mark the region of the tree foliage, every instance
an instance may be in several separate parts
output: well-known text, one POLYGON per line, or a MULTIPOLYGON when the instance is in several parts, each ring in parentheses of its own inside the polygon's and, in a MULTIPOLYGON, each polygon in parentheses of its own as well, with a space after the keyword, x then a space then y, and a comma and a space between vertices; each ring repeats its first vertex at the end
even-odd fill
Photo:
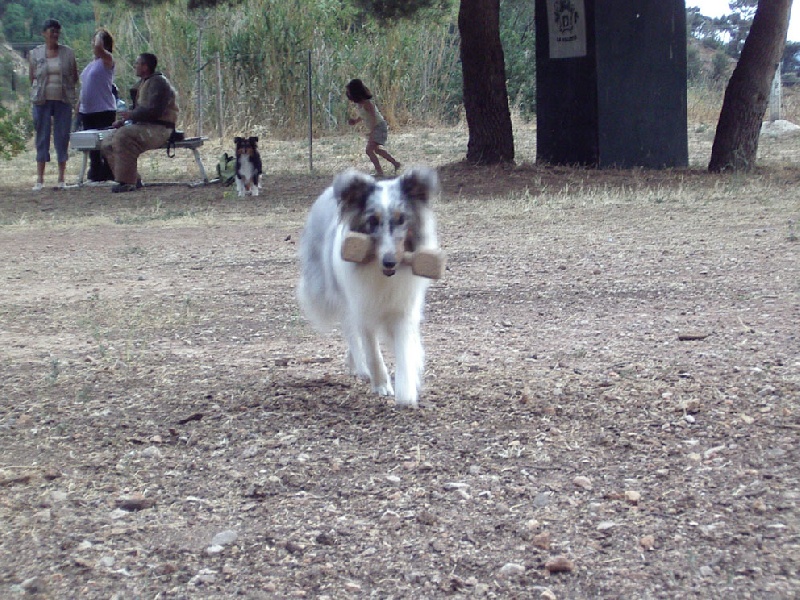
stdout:
POLYGON ((709 17, 700 13, 700 9, 696 7, 687 7, 687 26, 689 35, 702 42, 704 46, 713 49, 723 49, 731 58, 738 58, 751 28, 758 0, 734 0, 728 3, 731 13, 718 17, 709 17))
POLYGON ((386 21, 411 18, 445 12, 450 8, 453 0, 350 0, 357 8, 373 16, 379 20, 386 21))
POLYGON ((68 43, 73 37, 81 35, 87 30, 94 27, 94 11, 91 0, 16 0, 8 3, 0 3, 0 18, 6 38, 10 42, 22 42, 41 41, 41 25, 46 18, 53 18, 59 20, 64 28, 64 41, 68 43))
MULTIPOLYGON (((164 5, 172 0, 96 0, 98 3, 110 6, 117 5, 124 5, 133 9, 148 9, 164 5)), ((240 4, 243 0, 187 0, 186 5, 189 10, 212 9, 228 5, 233 5, 240 4)))

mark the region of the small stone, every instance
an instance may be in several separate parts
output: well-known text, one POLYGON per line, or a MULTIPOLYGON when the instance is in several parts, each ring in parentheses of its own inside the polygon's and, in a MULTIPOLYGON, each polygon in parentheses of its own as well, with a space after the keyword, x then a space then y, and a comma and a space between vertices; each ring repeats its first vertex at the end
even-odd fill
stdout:
POLYGON ((423 510, 417 516, 417 520, 420 524, 427 525, 434 525, 437 521, 436 516, 429 511, 423 510))
POLYGON ((540 596, 541 600, 556 600, 556 596, 554 592, 548 588, 546 588, 541 591, 540 596))
POLYGON ((704 565, 700 567, 699 572, 702 577, 707 578, 711 577, 713 574, 713 570, 710 566, 706 565, 704 565))
POLYGON ((444 489, 449 490, 464 490, 470 488, 469 484, 462 482, 449 482, 444 484, 444 489))
POLYGON ((61 503, 66 501, 68 497, 67 493, 59 490, 51 492, 51 499, 53 503, 61 503))
POLYGON ((655 546, 655 539, 653 535, 648 534, 641 537, 639 541, 640 546, 644 549, 648 551, 652 551, 655 546))
POLYGON ((46 480, 51 481, 61 477, 61 473, 57 469, 51 468, 46 470, 43 474, 43 478, 46 480))
POLYGON ((507 563, 500 569, 499 573, 501 577, 514 577, 522 575, 525 571, 525 566, 514 563, 507 563))
POLYGON ((317 544, 331 546, 336 544, 336 535, 334 531, 328 532, 321 532, 316 536, 315 540, 317 544))
POLYGON ((553 557, 547 560, 545 564, 545 569, 550 573, 565 573, 572 572, 575 567, 574 563, 566 556, 561 555, 559 556, 553 557))
POLYGON ((361 585, 355 582, 351 581, 348 581, 344 583, 344 587, 346 591, 353 592, 358 592, 362 589, 361 585))
POLYGON ((38 577, 35 577, 24 580, 20 585, 23 590, 29 594, 36 594, 43 593, 45 589, 44 583, 42 579, 38 577))
POLYGON ((45 522, 49 522, 52 517, 50 509, 46 508, 34 514, 34 518, 39 521, 45 522))
POLYGON ((551 546, 551 537, 549 532, 545 531, 534 536, 532 540, 533 545, 544 550, 549 550, 551 546))
POLYGON ((399 484, 402 481, 400 477, 395 475, 387 475, 386 479, 391 483, 395 484, 399 484))
POLYGON ((241 458, 246 459, 254 458, 259 455, 261 451, 259 446, 254 444, 247 447, 243 450, 241 454, 241 458))
POLYGON ((295 555, 303 555, 305 548, 305 546, 296 542, 290 540, 285 543, 285 548, 288 553, 295 555))
POLYGON ((752 506, 753 510, 759 513, 764 513, 767 509, 767 507, 763 499, 759 498, 753 502, 752 506))
POLYGON ((190 581, 190 583, 200 584, 213 583, 216 581, 217 577, 216 571, 209 569, 201 569, 190 581))
POLYGON ((140 493, 136 493, 129 496, 123 497, 117 500, 116 504, 118 508, 127 511, 137 511, 153 507, 155 504, 155 500, 151 498, 146 498, 140 493))
POLYGON ((701 404, 699 400, 695 398, 692 398, 682 401, 678 408, 686 413, 695 413, 699 412, 701 408, 701 404))
POLYGON ((717 446, 707 449, 703 454, 703 458, 707 460, 716 457, 716 455, 726 449, 726 445, 721 445, 717 446))
POLYGON ((218 533, 213 537, 211 541, 211 545, 218 545, 223 546, 230 545, 238 539, 238 533, 233 530, 225 530, 218 533))
POLYGON ((212 544, 205 549, 205 553, 210 556, 218 555, 224 551, 224 546, 216 544, 212 544))
POLYGON ((591 481, 588 477, 582 476, 576 476, 573 480, 573 484, 577 487, 589 491, 593 489, 593 485, 591 481))
POLYGON ((112 568, 115 563, 115 558, 111 556, 102 556, 98 562, 99 565, 106 568, 112 568))
POLYGON ((536 519, 530 519, 524 524, 527 529, 532 531, 538 529, 541 525, 541 523, 536 519))
POLYGON ((597 526, 597 530, 601 532, 608 532, 616 526, 616 524, 612 521, 601 521, 597 526))
POLYGON ((629 490, 625 492, 625 501, 633 505, 637 505, 641 498, 641 494, 637 491, 629 490))
POLYGON ((163 457, 163 454, 159 448, 155 446, 149 446, 141 451, 140 455, 145 458, 159 459, 163 457))
POLYGON ((678 333, 678 341, 698 341, 706 339, 710 334, 704 331, 686 331, 678 333))

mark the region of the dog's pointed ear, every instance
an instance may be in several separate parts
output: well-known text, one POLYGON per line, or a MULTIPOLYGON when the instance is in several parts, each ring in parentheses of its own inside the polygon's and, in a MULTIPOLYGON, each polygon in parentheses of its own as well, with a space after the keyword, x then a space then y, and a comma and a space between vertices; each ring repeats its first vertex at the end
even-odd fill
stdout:
POLYGON ((234 144, 238 146, 244 139, 245 138, 239 137, 235 137, 234 140, 234 144))
POLYGON ((259 138, 256 136, 251 136, 250 138, 249 136, 249 141, 254 145, 258 142, 259 138))
POLYGON ((350 169, 340 174, 334 179, 333 186, 334 195, 336 199, 341 214, 360 211, 365 207, 367 199, 374 189, 376 185, 375 180, 371 177, 354 169, 350 169))
POLYGON ((418 202, 426 205, 430 200, 439 190, 439 179, 436 171, 427 167, 413 167, 401 176, 398 180, 403 195, 412 202, 418 202))

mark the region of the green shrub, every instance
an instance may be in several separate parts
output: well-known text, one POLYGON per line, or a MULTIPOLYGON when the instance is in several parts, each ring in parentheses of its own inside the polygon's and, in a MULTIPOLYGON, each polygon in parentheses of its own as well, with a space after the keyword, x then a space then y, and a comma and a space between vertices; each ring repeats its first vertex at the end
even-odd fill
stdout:
POLYGON ((0 157, 4 159, 9 160, 23 151, 25 147, 26 142, 30 137, 33 131, 33 125, 31 116, 27 108, 21 108, 13 113, 4 107, 0 105, 0 157))

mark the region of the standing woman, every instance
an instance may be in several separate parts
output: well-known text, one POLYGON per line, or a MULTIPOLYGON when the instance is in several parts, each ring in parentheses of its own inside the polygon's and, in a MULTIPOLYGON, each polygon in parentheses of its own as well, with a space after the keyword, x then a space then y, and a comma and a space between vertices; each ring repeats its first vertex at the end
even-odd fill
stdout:
MULTIPOLYGON (((116 119, 116 99, 113 93, 113 85, 115 66, 113 55, 113 39, 110 33, 104 29, 99 29, 93 39, 94 58, 80 74, 81 87, 79 113, 84 129, 101 129, 110 127, 116 119)), ((89 153, 90 163, 88 179, 96 182, 113 180, 113 173, 99 150, 94 150, 89 153)))
POLYGON ((43 186, 45 166, 50 160, 50 145, 51 129, 58 162, 58 180, 57 189, 63 189, 65 185, 65 174, 73 107, 76 103, 76 85, 78 78, 76 59, 72 49, 58 43, 62 25, 56 19, 47 19, 42 26, 44 44, 31 50, 29 60, 29 77, 31 84, 31 97, 35 136, 37 168, 37 181, 32 190, 39 191, 43 186))

